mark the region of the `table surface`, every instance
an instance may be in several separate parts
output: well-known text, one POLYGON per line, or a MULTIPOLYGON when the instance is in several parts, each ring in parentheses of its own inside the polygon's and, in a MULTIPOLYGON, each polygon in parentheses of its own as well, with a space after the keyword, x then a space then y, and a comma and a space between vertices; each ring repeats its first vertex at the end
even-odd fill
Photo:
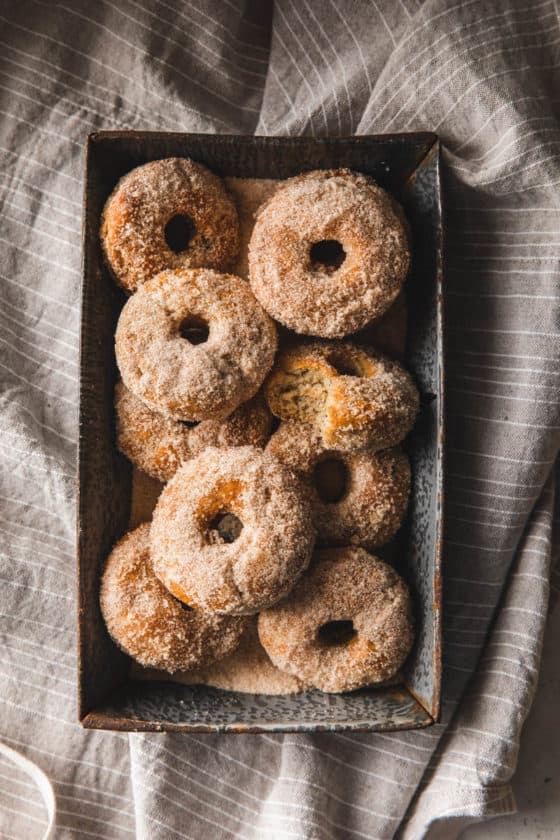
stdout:
POLYGON ((560 840, 560 732, 559 725, 560 703, 560 659, 558 655, 558 642, 560 638, 560 605, 556 605, 546 630, 541 671, 537 693, 532 709, 523 731, 517 771, 512 782, 519 813, 470 827, 461 834, 461 840, 560 840))

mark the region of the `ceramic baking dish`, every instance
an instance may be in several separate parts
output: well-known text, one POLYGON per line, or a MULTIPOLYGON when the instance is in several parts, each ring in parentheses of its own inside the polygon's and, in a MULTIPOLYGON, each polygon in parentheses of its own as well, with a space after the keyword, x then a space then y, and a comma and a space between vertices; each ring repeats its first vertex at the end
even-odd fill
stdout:
POLYGON ((262 732, 367 730, 380 731, 425 727, 438 719, 441 669, 441 581, 443 462, 442 216, 438 137, 428 133, 314 139, 117 131, 91 134, 87 142, 84 202, 80 380, 77 537, 78 557, 79 719, 85 728, 122 730, 262 732), (309 169, 348 167, 371 175, 403 204, 412 229, 413 263, 406 285, 409 319, 405 360, 421 391, 421 410, 415 427, 407 442, 413 474, 410 512, 391 555, 413 590, 417 628, 416 644, 404 668, 401 684, 335 696, 316 692, 281 696, 253 695, 159 681, 136 681, 129 678, 129 661, 108 637, 100 612, 98 599, 100 571, 111 546, 127 531, 131 496, 131 466, 116 450, 114 441, 113 390, 117 375, 113 345, 115 326, 125 298, 109 276, 103 262, 98 236, 101 208, 120 177, 137 165, 167 156, 187 156, 208 166, 219 175, 256 178, 287 178, 309 169))

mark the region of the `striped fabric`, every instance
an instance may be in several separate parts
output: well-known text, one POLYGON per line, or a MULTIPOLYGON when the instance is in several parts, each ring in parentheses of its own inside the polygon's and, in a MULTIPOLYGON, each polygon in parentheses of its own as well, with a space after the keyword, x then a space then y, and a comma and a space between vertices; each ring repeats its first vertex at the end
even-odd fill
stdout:
MULTIPOLYGON (((555 533, 555 461, 559 444, 560 82, 560 26, 555 0, 346 0, 280 0, 272 2, 189 0, 0 0, 0 131, 2 223, 0 229, 1 454, 0 741, 30 759, 49 779, 57 799, 56 838, 174 838, 344 840, 427 836, 440 819, 437 837, 455 837, 469 820, 514 810, 510 782, 515 766, 520 730, 532 701, 547 610, 555 533), (84 138, 91 129, 112 128, 321 135, 429 129, 440 133, 444 146, 448 225, 446 289, 449 381, 443 722, 427 731, 392 735, 248 736, 129 736, 81 731, 75 720, 74 514, 80 258, 81 168, 84 138)), ((36 779, 0 752, 0 836, 9 840, 41 837, 49 819, 36 779)))

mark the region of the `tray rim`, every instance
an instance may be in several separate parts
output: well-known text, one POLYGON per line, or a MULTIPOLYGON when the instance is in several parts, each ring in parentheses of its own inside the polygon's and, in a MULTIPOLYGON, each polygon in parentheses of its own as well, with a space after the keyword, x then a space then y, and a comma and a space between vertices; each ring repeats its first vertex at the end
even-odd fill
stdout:
POLYGON ((78 432, 78 449, 75 481, 76 486, 77 636, 78 659, 77 674, 78 700, 78 720, 83 728, 110 731, 130 731, 226 733, 353 731, 358 732, 403 731, 427 727, 439 721, 441 706, 442 656, 442 623, 443 601, 442 571, 444 511, 445 447, 445 328, 443 286, 444 230, 443 217, 444 209, 441 178, 441 142, 437 133, 429 131, 320 137, 219 133, 137 130, 102 130, 88 133, 84 147, 83 158, 81 269, 79 368, 79 396, 77 408, 78 432), (80 526, 82 471, 84 459, 82 432, 83 427, 82 394, 84 383, 84 345, 82 340, 84 305, 83 286, 88 268, 88 240, 87 217, 90 155, 94 144, 129 138, 139 140, 162 139, 186 139, 211 140, 222 146, 238 144, 250 146, 256 142, 265 146, 330 145, 393 144, 419 142, 426 144, 426 149, 409 178, 431 157, 435 155, 437 176, 436 195, 439 211, 439 224, 435 258, 436 270, 434 284, 437 300, 436 314, 437 334, 438 427, 438 451, 436 541, 434 557, 434 597, 431 617, 434 630, 433 671, 433 690, 429 709, 405 682, 399 686, 413 698, 426 714, 426 720, 410 724, 387 723, 379 725, 363 722, 275 722, 260 724, 210 724, 161 722, 111 715, 101 710, 85 710, 81 690, 83 682, 82 634, 87 631, 82 621, 81 546, 83 531, 80 526))
POLYGON ((98 712, 92 711, 79 721, 84 729, 124 732, 170 732, 188 734, 192 733, 213 734, 253 734, 322 733, 350 732, 363 733, 410 731, 429 727, 438 722, 428 712, 424 721, 419 721, 412 725, 406 722, 401 724, 389 723, 373 725, 365 721, 354 723, 331 723, 327 722, 297 723, 289 720, 257 724, 215 724, 159 722, 121 716, 117 718, 102 711, 98 712))
POLYGON ((306 135, 291 136, 287 135, 274 135, 192 132, 127 129, 118 130, 108 129, 102 129, 86 134, 86 145, 99 141, 132 137, 140 139, 151 138, 212 138, 221 143, 238 142, 250 144, 255 140, 266 145, 284 144, 299 145, 304 145, 310 142, 319 145, 328 145, 334 143, 340 143, 344 145, 375 141, 385 142, 408 142, 412 140, 421 140, 431 145, 425 150, 428 155, 433 145, 440 142, 438 133, 430 131, 395 132, 376 134, 343 135, 316 137, 310 137, 306 135))

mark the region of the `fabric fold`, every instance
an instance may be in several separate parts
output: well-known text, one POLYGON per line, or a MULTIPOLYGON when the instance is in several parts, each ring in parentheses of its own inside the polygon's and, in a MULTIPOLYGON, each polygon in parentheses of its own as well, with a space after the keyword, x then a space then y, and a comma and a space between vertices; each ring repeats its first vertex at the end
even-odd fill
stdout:
MULTIPOLYGON (((124 0, 97 3, 0 2, 0 194, 2 210, 0 286, 1 474, 0 739, 37 764, 50 779, 58 801, 57 838, 141 838, 325 838, 458 837, 468 821, 514 810, 510 786, 522 727, 534 694, 547 611, 549 578, 557 552, 554 466, 560 438, 559 382, 560 147, 558 83, 559 20, 552 0, 522 5, 511 0, 451 2, 441 0, 356 3, 280 0, 276 3, 124 0), (77 427, 82 151, 86 133, 100 128, 313 135, 431 130, 442 137, 447 219, 445 289, 448 378, 443 716, 438 726, 412 733, 232 736, 119 735, 81 731, 75 713, 74 479, 77 427)), ((24 783, 0 784, 0 834, 39 837, 47 822, 24 783)))

